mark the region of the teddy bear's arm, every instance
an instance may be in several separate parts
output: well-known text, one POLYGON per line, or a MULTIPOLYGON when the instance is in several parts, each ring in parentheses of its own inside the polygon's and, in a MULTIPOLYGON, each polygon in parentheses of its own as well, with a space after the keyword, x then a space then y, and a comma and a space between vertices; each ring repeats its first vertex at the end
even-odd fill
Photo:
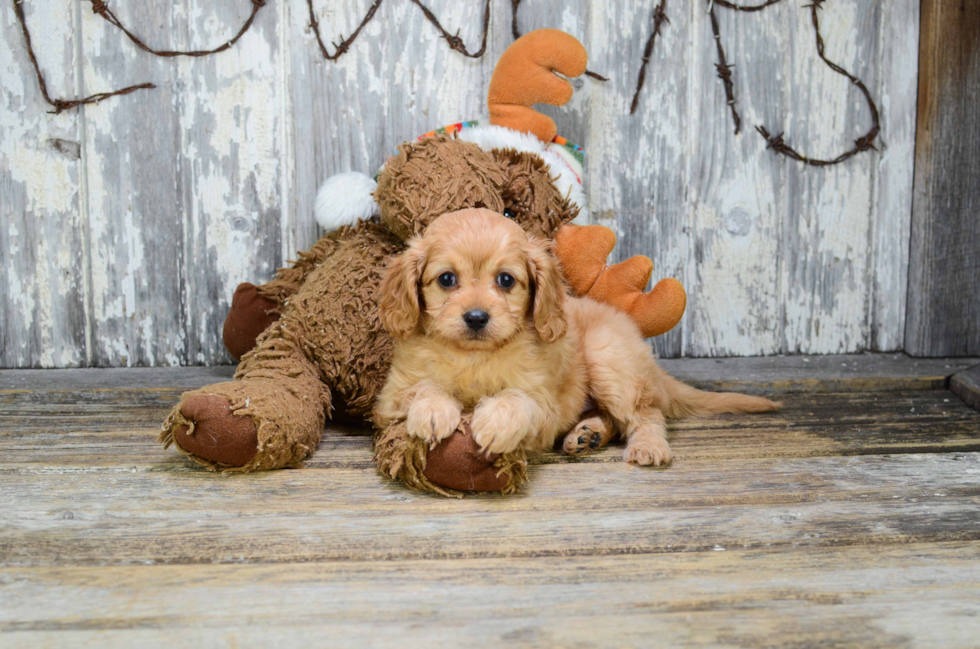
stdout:
POLYGON ((311 271, 336 249, 340 237, 347 230, 326 234, 308 251, 298 253, 298 259, 289 266, 278 269, 276 278, 265 284, 257 285, 247 282, 240 284, 235 290, 230 308, 223 327, 222 337, 226 348, 237 361, 254 348, 258 337, 267 327, 278 320, 282 309, 288 299, 298 291, 311 271))

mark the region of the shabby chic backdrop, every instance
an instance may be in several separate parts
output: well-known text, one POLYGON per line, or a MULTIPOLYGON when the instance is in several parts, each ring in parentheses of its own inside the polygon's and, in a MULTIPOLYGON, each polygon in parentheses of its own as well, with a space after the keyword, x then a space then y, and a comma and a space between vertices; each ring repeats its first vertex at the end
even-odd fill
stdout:
POLYGON ((0 21, 0 368, 229 363, 219 335, 232 292, 239 281, 262 281, 320 235, 311 212, 317 185, 333 173, 375 170, 400 142, 452 122, 485 115, 484 96, 494 63, 518 31, 554 26, 577 36, 589 50, 591 75, 578 80, 571 105, 542 110, 555 118, 561 135, 586 148, 586 183, 593 218, 620 234, 616 258, 645 253, 655 261, 654 278, 676 276, 690 293, 682 325, 654 342, 661 356, 714 356, 902 350, 906 332, 919 43, 919 0, 823 0, 810 7, 797 0, 767 0, 748 12, 721 0, 314 0, 5 0, 0 21))

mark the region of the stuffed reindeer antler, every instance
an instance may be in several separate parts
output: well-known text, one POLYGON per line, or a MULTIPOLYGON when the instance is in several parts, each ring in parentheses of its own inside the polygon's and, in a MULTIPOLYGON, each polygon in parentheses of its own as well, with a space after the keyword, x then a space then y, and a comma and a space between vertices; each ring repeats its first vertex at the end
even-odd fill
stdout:
POLYGON ((578 77, 585 72, 588 59, 587 52, 580 42, 571 35, 556 29, 539 29, 522 36, 509 46, 497 63, 489 85, 488 100, 490 123, 535 135, 544 142, 551 142, 557 134, 557 127, 552 119, 534 110, 532 106, 538 102, 561 106, 571 100, 574 90, 572 85, 556 73, 570 77, 578 77))
POLYGON ((678 324, 686 308, 686 293, 681 283, 673 278, 661 279, 650 292, 643 292, 653 272, 653 262, 647 257, 638 255, 613 265, 606 265, 606 259, 616 245, 616 235, 608 228, 599 225, 579 226, 569 224, 560 229, 556 235, 555 251, 562 263, 566 279, 575 294, 607 303, 629 314, 646 338, 665 333, 678 324))
MULTIPOLYGON (((556 235, 556 251, 570 285, 576 295, 587 296, 612 305, 630 315, 646 337, 659 335, 672 329, 680 320, 686 307, 686 294, 680 282, 671 278, 663 279, 648 293, 643 293, 652 273, 654 263, 646 256, 636 256, 614 265, 607 265, 606 260, 616 244, 616 236, 610 229, 597 225, 583 226, 565 225, 556 235)), ((529 33, 516 40, 501 57, 492 75, 488 96, 490 123, 534 135, 545 143, 553 142, 558 132, 553 120, 531 108, 536 102, 562 106, 572 98, 573 86, 558 74, 576 78, 586 71, 588 57, 585 48, 571 35, 555 29, 541 29, 529 33)))

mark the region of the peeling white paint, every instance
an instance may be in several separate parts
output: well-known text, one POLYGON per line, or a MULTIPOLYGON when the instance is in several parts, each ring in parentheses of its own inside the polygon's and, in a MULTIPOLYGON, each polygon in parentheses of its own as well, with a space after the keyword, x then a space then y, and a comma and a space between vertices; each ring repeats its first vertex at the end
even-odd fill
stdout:
MULTIPOLYGON (((509 4, 494 2, 487 55, 478 61, 455 54, 412 2, 390 0, 339 62, 323 61, 309 27, 306 2, 299 0, 267 5, 234 49, 212 57, 161 60, 138 50, 101 18, 67 0, 57 0, 42 13, 26 5, 39 57, 54 95, 75 96, 152 80, 158 87, 54 117, 44 112, 11 7, 4 7, 0 45, 0 179, 13 193, 0 199, 0 238, 10 262, 1 281, 7 365, 71 366, 91 360, 110 365, 225 362, 219 327, 236 284, 269 279, 275 266, 317 237, 311 209, 318 184, 334 172, 375 170, 400 142, 447 123, 484 114, 486 86, 495 60, 510 41, 509 4), (47 146, 52 137, 80 143, 82 159, 74 161, 47 146), (89 349, 82 331, 87 322, 93 335, 89 349)), ((908 0, 873 6, 854 0, 826 2, 821 17, 828 56, 867 81, 881 111, 883 149, 832 169, 815 170, 772 155, 753 128, 762 123, 811 156, 834 156, 868 128, 869 115, 861 94, 817 59, 808 10, 788 2, 752 15, 718 10, 732 63, 744 133, 733 137, 704 7, 668 5, 669 22, 657 42, 636 116, 628 114, 652 8, 644 3, 548 0, 521 6, 522 29, 556 26, 580 37, 590 51, 590 68, 611 78, 609 83, 585 78, 568 107, 543 109, 556 118, 561 135, 586 147, 586 179, 592 215, 620 237, 615 258, 644 253, 655 260, 654 278, 677 276, 689 290, 689 307, 680 329, 657 341, 659 353, 703 355, 842 352, 901 346, 905 310, 915 108, 918 5, 908 0)), ((156 47, 212 47, 237 30, 251 8, 194 1, 174 5, 113 7, 126 24, 156 47)), ((356 29, 366 8, 361 2, 317 3, 321 31, 328 44, 356 29)), ((432 7, 449 32, 457 29, 471 51, 479 46, 482 4, 448 3, 432 7)))

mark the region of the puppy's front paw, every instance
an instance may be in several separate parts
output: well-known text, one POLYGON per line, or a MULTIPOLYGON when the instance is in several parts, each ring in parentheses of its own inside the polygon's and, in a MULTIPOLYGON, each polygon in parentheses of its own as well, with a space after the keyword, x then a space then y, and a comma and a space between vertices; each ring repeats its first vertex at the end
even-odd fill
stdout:
POLYGON ((427 441, 432 448, 441 441, 453 434, 461 422, 461 410, 455 402, 448 398, 421 398, 411 402, 406 420, 406 426, 409 434, 427 441))
POLYGON ((507 453, 516 450, 527 436, 532 433, 530 417, 526 409, 519 399, 507 397, 496 397, 482 401, 474 412, 472 427, 474 439, 483 451, 489 453, 507 453))
POLYGON ((644 435, 631 438, 624 453, 624 458, 627 462, 643 466, 659 466, 668 464, 672 457, 671 450, 666 439, 658 435, 644 435))

